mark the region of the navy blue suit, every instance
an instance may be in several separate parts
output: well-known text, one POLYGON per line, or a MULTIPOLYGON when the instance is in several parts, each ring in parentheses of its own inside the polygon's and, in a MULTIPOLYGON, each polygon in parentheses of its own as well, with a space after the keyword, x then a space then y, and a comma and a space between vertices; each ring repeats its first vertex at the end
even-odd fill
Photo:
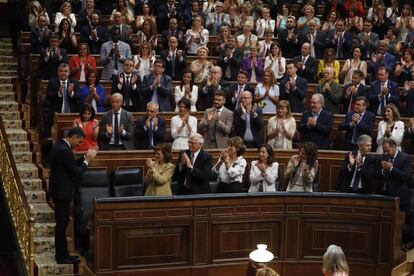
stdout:
POLYGON ((304 100, 306 97, 307 90, 308 84, 307 80, 298 76, 297 77, 295 90, 286 91, 286 85, 289 80, 289 79, 288 75, 281 80, 279 84, 280 94, 280 100, 285 100, 289 101, 291 107, 291 111, 294 113, 302 113, 304 110, 304 100))
POLYGON ((370 89, 370 88, 364 85, 360 84, 358 87, 356 95, 354 95, 350 94, 347 98, 345 95, 347 93, 345 93, 348 88, 352 86, 352 84, 348 84, 344 86, 342 95, 341 102, 343 105, 343 113, 345 114, 348 112, 351 101, 351 99, 354 105, 356 99, 359 97, 363 96, 364 97, 368 100, 369 99, 370 89))
POLYGON ((91 39, 92 28, 90 24, 83 26, 80 30, 80 41, 88 44, 90 51, 91 54, 100 54, 100 52, 102 44, 108 41, 108 39, 105 28, 99 24, 96 28, 97 36, 97 40, 91 39))
MULTIPOLYGON (((169 76, 174 80, 181 80, 183 73, 183 72, 186 67, 187 58, 185 53, 186 52, 182 51, 182 61, 175 53, 175 59, 173 59, 169 56, 169 52, 168 47, 167 49, 162 51, 160 56, 163 61, 164 61, 165 65, 165 71, 164 73, 169 76), (173 73, 173 67, 174 69, 174 76, 173 73)), ((178 51, 175 52, 178 53, 178 51)))
MULTIPOLYGON (((147 120, 147 116, 143 116, 143 117, 138 118, 135 124, 134 133, 136 145, 136 149, 151 149, 149 142, 149 133, 149 129, 144 128, 146 120, 147 120)), ((152 130, 153 136, 153 144, 154 146, 158 144, 163 142, 165 134, 166 129, 165 124, 165 122, 163 118, 157 116, 158 120, 158 125, 156 130, 154 129, 152 130)))
POLYGON ((395 58, 392 54, 388 53, 386 53, 381 62, 378 58, 374 64, 371 60, 368 64, 368 72, 372 74, 374 79, 376 77, 377 73, 379 67, 384 66, 387 68, 388 72, 392 72, 394 68, 395 62, 395 58))
MULTIPOLYGON (((378 115, 377 112, 378 109, 380 104, 380 99, 377 97, 380 95, 381 91, 381 82, 377 80, 370 83, 371 91, 369 95, 370 107, 370 111, 378 115)), ((390 80, 388 80, 388 82, 387 86, 389 90, 389 93, 385 96, 384 97, 384 108, 388 103, 392 103, 394 104, 398 107, 400 101, 399 100, 399 96, 398 85, 397 83, 390 80)))
POLYGON ((316 121, 316 125, 309 127, 307 125, 308 118, 313 116, 312 111, 305 111, 303 114, 302 119, 299 126, 299 130, 302 137, 302 141, 307 141, 312 142, 320 149, 330 149, 331 142, 329 136, 332 130, 333 124, 333 114, 326 110, 322 109, 316 121))
POLYGON ((170 97, 172 96, 172 78, 164 73, 161 77, 160 86, 151 88, 155 78, 154 74, 149 74, 144 77, 142 92, 142 95, 144 99, 144 103, 143 106, 146 106, 147 103, 151 101, 153 95, 156 91, 157 94, 159 109, 160 112, 171 111, 170 97))
POLYGON ((352 121, 352 117, 355 112, 348 112, 343 122, 342 121, 338 128, 342 131, 346 131, 344 145, 344 150, 351 150, 357 148, 357 141, 360 136, 364 134, 371 136, 371 134, 375 124, 375 114, 365 110, 365 113, 357 124, 353 126, 349 126, 352 121))
MULTIPOLYGON (((250 128, 253 135, 253 137, 257 147, 259 147, 262 143, 262 132, 264 125, 263 117, 261 109, 256 109, 256 114, 258 115, 254 118, 251 112, 250 121, 250 128)), ((237 136, 244 137, 246 130, 246 120, 241 117, 243 113, 240 107, 234 111, 234 125, 236 133, 237 136)))
MULTIPOLYGON (((227 94, 227 98, 225 103, 225 107, 232 111, 233 111, 236 109, 237 99, 235 96, 239 89, 239 84, 237 83, 233 83, 225 88, 226 94, 227 94)), ((252 93, 252 97, 254 98, 254 94, 255 90, 250 84, 245 84, 243 88, 243 91, 248 91, 252 93)), ((241 102, 240 95, 239 96, 239 103, 241 102)))
POLYGON ((334 49, 336 54, 336 58, 339 59, 347 59, 352 58, 352 51, 353 37, 351 33, 347 31, 346 30, 343 34, 343 41, 339 42, 339 38, 334 39, 335 33, 336 32, 332 31, 331 31, 329 35, 328 42, 328 46, 334 49), (340 54, 338 57, 338 52, 339 48, 340 48, 342 56, 340 54), (338 43, 342 43, 343 44, 338 45, 338 43))
POLYGON ((118 93, 122 94, 124 102, 122 107, 128 111, 133 112, 137 112, 145 110, 142 105, 142 98, 140 94, 141 80, 139 76, 131 72, 131 79, 129 80, 130 84, 129 86, 127 86, 125 73, 121 73, 121 74, 113 78, 112 85, 112 89, 111 94, 118 93), (131 82, 134 75, 136 78, 135 89, 133 89, 133 84, 131 86, 131 82), (118 87, 119 79, 124 79, 120 89, 118 87), (129 104, 131 101, 132 105, 129 104))
MULTIPOLYGON (((300 77, 304 78, 308 81, 307 82, 311 83, 315 82, 315 78, 317 70, 317 62, 315 58, 311 56, 309 56, 306 60, 305 67, 304 69, 300 68, 298 68, 297 73, 300 77)), ((302 55, 294 57, 293 61, 296 65, 298 62, 302 62, 302 55)))
MULTIPOLYGON (((316 33, 316 37, 314 38, 313 45, 315 53, 315 58, 318 59, 323 59, 324 55, 324 51, 326 47, 326 38, 325 33, 319 30, 317 30, 316 33)), ((301 45, 303 45, 303 43, 311 43, 310 37, 310 33, 306 34, 308 35, 302 35, 300 41, 301 41, 301 45)))

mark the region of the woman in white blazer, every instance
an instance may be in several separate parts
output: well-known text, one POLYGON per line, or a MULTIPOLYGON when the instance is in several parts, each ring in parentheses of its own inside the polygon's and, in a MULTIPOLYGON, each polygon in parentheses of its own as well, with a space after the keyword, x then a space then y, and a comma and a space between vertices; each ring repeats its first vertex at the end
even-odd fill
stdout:
POLYGON ((401 150, 401 143, 403 139, 404 133, 404 123, 400 119, 400 114, 397 107, 391 103, 386 105, 384 109, 383 120, 379 122, 376 143, 377 141, 377 148, 376 152, 382 154, 383 152, 382 145, 384 138, 388 138, 393 140, 396 142, 398 150, 401 150))
POLYGON ((249 177, 250 183, 249 193, 260 192, 273 192, 277 190, 276 183, 278 176, 278 162, 274 161, 274 156, 272 147, 267 144, 259 146, 258 150, 259 160, 252 161, 250 171, 249 177))

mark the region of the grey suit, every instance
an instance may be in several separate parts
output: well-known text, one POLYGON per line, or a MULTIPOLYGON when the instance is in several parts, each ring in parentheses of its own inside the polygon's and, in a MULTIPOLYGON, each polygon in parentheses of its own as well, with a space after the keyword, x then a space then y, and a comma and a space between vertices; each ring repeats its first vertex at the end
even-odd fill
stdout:
POLYGON ((122 65, 126 58, 131 58, 131 50, 129 45, 124 42, 120 41, 117 43, 120 54, 120 58, 117 61, 117 63, 115 63, 116 58, 114 54, 110 54, 112 48, 114 48, 114 41, 109 41, 105 43, 101 46, 100 56, 101 62, 104 67, 102 71, 101 80, 111 80, 114 74, 114 68, 116 64, 118 68, 118 72, 116 74, 123 72, 123 65, 122 65))
POLYGON ((362 54, 362 58, 365 59, 370 59, 372 54, 376 52, 378 46, 379 38, 378 34, 375 33, 371 31, 367 42, 364 42, 364 38, 365 34, 364 32, 358 33, 356 37, 356 42, 359 47, 361 47, 362 54))
MULTIPOLYGON (((209 34, 212 35, 218 35, 218 28, 216 28, 216 23, 217 15, 214 11, 214 13, 209 13, 207 16, 205 24, 205 28, 209 30, 209 34)), ((230 19, 228 14, 222 13, 220 15, 221 20, 220 18, 221 23, 220 26, 226 26, 224 25, 230 26, 230 19)))
MULTIPOLYGON (((119 125, 123 125, 125 130, 125 135, 120 135, 120 139, 126 150, 134 150, 134 144, 133 135, 134 131, 133 124, 133 118, 132 113, 121 109, 119 125)), ((113 111, 111 110, 105 113, 104 113, 100 122, 99 141, 100 146, 103 150, 107 150, 110 145, 111 136, 106 135, 106 125, 112 125, 112 121, 113 111)))
MULTIPOLYGON (((131 32, 131 26, 125 24, 121 24, 119 28, 120 30, 120 40, 128 44, 131 44, 130 34, 131 32)), ((107 35, 109 39, 112 39, 112 31, 113 29, 118 27, 117 25, 113 24, 107 27, 107 35)))
POLYGON ((231 132, 233 121, 233 112, 224 107, 223 108, 218 120, 217 123, 214 121, 209 122, 207 118, 208 112, 215 111, 214 107, 206 110, 203 117, 198 126, 198 129, 202 132, 204 132, 204 142, 203 147, 207 149, 218 148, 227 148, 228 146, 229 134, 230 136, 231 132), (214 131, 215 127, 215 137, 213 137, 214 131))

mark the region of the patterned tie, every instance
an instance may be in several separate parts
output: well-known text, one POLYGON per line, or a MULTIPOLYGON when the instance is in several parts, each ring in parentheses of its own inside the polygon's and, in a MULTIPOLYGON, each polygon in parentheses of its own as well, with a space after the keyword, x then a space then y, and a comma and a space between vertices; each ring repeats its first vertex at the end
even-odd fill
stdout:
MULTIPOLYGON (((384 96, 381 96, 380 99, 380 107, 378 111, 379 114, 377 115, 382 115, 384 111, 384 108, 386 104, 385 96, 386 98, 385 94, 384 96)), ((384 82, 383 84, 382 82, 381 86, 381 90, 385 88, 386 87, 384 82)))
POLYGON ((175 79, 175 61, 176 59, 175 50, 172 55, 171 62, 172 67, 171 68, 171 74, 173 79, 175 79))
MULTIPOLYGON (((354 174, 355 174, 354 180, 352 186, 354 191, 357 191, 358 189, 361 177, 361 173, 357 165, 355 165, 354 170, 355 170, 354 174)), ((362 155, 361 158, 363 158, 362 155)))

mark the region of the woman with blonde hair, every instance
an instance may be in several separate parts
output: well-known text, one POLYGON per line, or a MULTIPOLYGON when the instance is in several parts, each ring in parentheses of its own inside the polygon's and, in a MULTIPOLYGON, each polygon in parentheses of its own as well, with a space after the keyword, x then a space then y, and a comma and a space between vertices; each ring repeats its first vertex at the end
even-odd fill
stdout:
POLYGON ((341 247, 332 244, 328 247, 326 252, 323 256, 323 262, 322 271, 324 274, 324 276, 348 276, 349 274, 349 268, 346 259, 345 255, 341 247))
POLYGON ((259 268, 256 272, 255 276, 279 276, 279 274, 271 268, 267 267, 262 267, 264 268, 259 268))
POLYGON ((158 39, 157 28, 155 23, 150 19, 145 19, 142 25, 142 29, 138 33, 138 41, 137 43, 139 47, 145 42, 149 43, 154 51, 155 54, 155 50, 157 47, 158 39))
POLYGON ((38 26, 38 20, 39 16, 43 15, 45 18, 47 27, 50 23, 50 21, 49 16, 46 10, 41 4, 39 1, 32 1, 27 4, 26 8, 28 12, 28 21, 30 29, 33 30, 38 26))
POLYGON ((72 13, 72 8, 70 2, 63 2, 60 8, 60 11, 56 13, 55 18, 55 32, 58 32, 59 30, 60 23, 64 18, 68 19, 69 22, 71 26, 71 31, 73 32, 75 27, 77 23, 76 18, 74 13, 72 13))
POLYGON ((156 58, 153 54, 153 50, 152 52, 151 45, 147 42, 143 42, 140 47, 139 49, 139 53, 133 57, 134 63, 134 72, 138 75, 140 76, 142 82, 144 80, 144 76, 153 72, 153 68, 156 58))
POLYGON ((209 51, 207 47, 203 46, 202 46, 198 48, 197 52, 198 58, 191 62, 190 66, 190 70, 193 72, 194 76, 194 82, 196 83, 200 83, 208 78, 210 70, 212 63, 207 59, 209 51))
POLYGON ((397 149, 401 151, 401 143, 404 136, 404 123, 400 119, 400 114, 397 107, 392 103, 386 105, 384 109, 383 120, 378 123, 378 129, 376 143, 377 141, 377 148, 376 152, 382 155, 383 151, 382 148, 382 144, 385 138, 392 139, 397 145, 397 149))
POLYGON ((216 45, 215 52, 217 56, 220 55, 221 50, 223 50, 226 46, 228 38, 231 36, 231 31, 229 26, 222 26, 219 34, 216 39, 216 45))
POLYGON ((197 50, 202 46, 206 46, 209 40, 209 31, 203 27, 203 21, 202 17, 198 15, 193 20, 192 28, 188 29, 186 32, 185 37, 185 41, 187 48, 187 54, 193 55, 197 54, 197 50))
POLYGON ((258 83, 256 87, 254 100, 259 108, 261 108, 263 113, 274 113, 277 108, 277 105, 279 101, 279 94, 280 96, 279 87, 275 77, 272 70, 268 68, 264 71, 263 75, 263 79, 261 83, 258 83))
POLYGON ((277 109, 277 115, 270 118, 268 122, 267 129, 267 136, 268 144, 272 146, 273 149, 292 149, 292 140, 294 135, 296 131, 296 121, 292 115, 290 105, 288 101, 284 100, 279 102, 277 109))

